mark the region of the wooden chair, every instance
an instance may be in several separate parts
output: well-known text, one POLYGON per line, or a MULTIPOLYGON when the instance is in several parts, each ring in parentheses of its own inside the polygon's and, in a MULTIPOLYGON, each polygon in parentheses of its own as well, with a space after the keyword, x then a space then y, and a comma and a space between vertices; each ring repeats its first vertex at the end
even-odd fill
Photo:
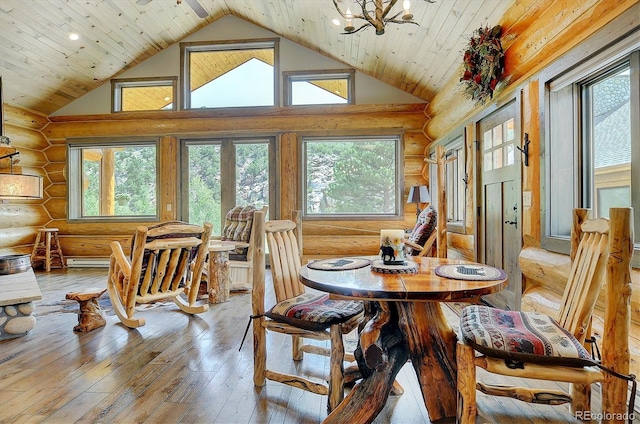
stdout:
POLYGON ((226 214, 225 221, 221 236, 212 238, 231 242, 236 246, 236 250, 229 253, 229 276, 231 283, 230 290, 251 290, 253 283, 253 253, 255 249, 255 242, 252 236, 252 226, 255 210, 261 210, 266 214, 268 210, 268 206, 264 206, 260 209, 250 206, 236 206, 226 214))
POLYGON ((563 297, 563 303, 557 321, 538 313, 507 311, 476 305, 465 308, 461 315, 460 339, 457 346, 458 423, 475 423, 476 411, 476 389, 491 395, 513 397, 524 401, 554 405, 571 402, 574 417, 585 417, 590 409, 590 383, 602 382, 602 412, 620 417, 625 416, 628 382, 607 372, 605 368, 626 376, 629 371, 629 340, 631 282, 630 275, 630 263, 633 252, 633 213, 631 208, 611 208, 610 219, 587 220, 588 211, 580 208, 574 211, 572 234, 572 266, 563 297), (496 386, 476 382, 476 367, 502 375, 572 383, 571 395, 559 390, 540 390, 531 388, 496 386), (589 336, 592 313, 604 280, 606 280, 605 323, 602 346, 603 357, 601 365, 593 359, 582 345, 589 336))
POLYGON ((437 231, 436 227, 437 223, 437 212, 432 206, 428 206, 419 213, 417 221, 410 235, 406 238, 405 243, 409 255, 422 257, 425 256, 435 256, 435 244, 437 236, 437 231))
POLYGON ((115 313, 124 325, 134 329, 145 324, 144 318, 134 318, 136 304, 149 303, 170 297, 185 313, 192 314, 206 312, 209 308, 208 304, 196 305, 199 285, 207 253, 207 247, 212 228, 211 223, 205 223, 204 227, 177 222, 169 222, 150 228, 139 226, 133 237, 133 245, 130 258, 126 256, 119 242, 115 241, 110 244, 112 249, 107 285, 109 294, 115 313), (187 296, 186 300, 182 298, 183 294, 187 296))
POLYGON ((281 220, 265 222, 265 212, 257 211, 254 218, 253 237, 256 237, 256 248, 254 252, 254 282, 252 296, 254 351, 254 385, 264 387, 266 379, 279 382, 322 395, 328 395, 328 411, 333 410, 344 398, 344 360, 354 361, 353 355, 345 355, 342 336, 355 329, 362 316, 363 306, 361 302, 353 301, 330 300, 327 294, 305 293, 305 288, 299 280, 298 271, 301 266, 302 246, 300 211, 293 211, 293 220, 281 220), (303 352, 330 356, 330 375, 328 384, 318 383, 305 378, 267 369, 266 338, 266 330, 292 335, 292 356, 295 361, 303 360, 303 352), (265 237, 268 242, 273 283, 277 304, 265 313, 265 258, 264 245, 265 237), (319 340, 331 340, 331 349, 315 345, 303 345, 303 337, 319 340))

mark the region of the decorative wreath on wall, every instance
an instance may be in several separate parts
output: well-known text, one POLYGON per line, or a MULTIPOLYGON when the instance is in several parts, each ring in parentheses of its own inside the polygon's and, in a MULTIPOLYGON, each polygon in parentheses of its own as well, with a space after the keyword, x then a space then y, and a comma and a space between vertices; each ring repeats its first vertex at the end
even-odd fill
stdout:
POLYGON ((460 80, 464 87, 465 94, 470 100, 474 100, 477 104, 483 104, 488 100, 492 99, 493 93, 503 87, 507 81, 501 80, 504 67, 504 53, 500 39, 502 29, 499 24, 491 28, 483 26, 474 32, 465 50, 463 58, 464 73, 460 80))

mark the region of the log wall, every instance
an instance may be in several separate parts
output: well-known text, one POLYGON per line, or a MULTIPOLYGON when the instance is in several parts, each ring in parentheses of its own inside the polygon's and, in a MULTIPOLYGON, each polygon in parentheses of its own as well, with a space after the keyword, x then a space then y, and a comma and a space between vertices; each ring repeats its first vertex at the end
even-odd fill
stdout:
POLYGON ((0 255, 12 254, 31 253, 37 229, 47 225, 51 220, 45 205, 52 186, 46 167, 48 163, 48 153, 51 145, 41 131, 49 122, 46 116, 4 105, 4 133, 11 141, 11 146, 19 152, 19 161, 14 168, 14 172, 18 171, 24 174, 38 175, 43 177, 44 192, 44 198, 36 200, 0 200, 0 255))
MULTIPOLYGON (((523 250, 520 255, 520 263, 524 279, 522 305, 523 310, 537 310, 552 315, 557 315, 568 275, 570 262, 569 256, 550 252, 541 248, 541 146, 541 106, 539 73, 574 47, 588 49, 595 43, 588 38, 618 17, 627 23, 637 22, 640 15, 640 0, 605 1, 591 0, 573 3, 569 10, 564 2, 551 1, 533 2, 517 0, 513 7, 507 12, 500 23, 507 38, 504 44, 506 51, 505 72, 511 79, 506 89, 494 97, 494 101, 485 108, 477 108, 456 89, 460 75, 453 76, 442 91, 438 92, 425 111, 431 118, 425 127, 425 134, 436 142, 463 125, 467 131, 467 143, 473 144, 475 124, 483 115, 518 95, 521 100, 521 134, 528 133, 531 141, 528 167, 522 167, 522 191, 531 193, 531 204, 523 206, 522 221, 523 250)), ((632 269, 632 284, 631 371, 638 374, 640 370, 640 269, 632 269)), ((459 257, 473 258, 473 236, 475 227, 467 221, 467 235, 449 234, 449 253, 453 249, 459 257)), ((595 311, 594 330, 596 334, 603 334, 604 304, 602 294, 595 311)), ((467 217, 473 217, 476 206, 473 196, 467 196, 467 217)), ((468 164, 468 169, 475 169, 474 163, 468 164)))
MULTIPOLYGON (((45 177, 45 195, 41 201, 14 201, 0 205, 2 253, 30 252, 37 228, 43 226, 59 228, 60 240, 65 257, 107 258, 110 253, 109 242, 117 240, 128 246, 131 235, 138 223, 79 223, 67 221, 66 139, 70 137, 156 136, 160 138, 162 155, 160 208, 163 220, 178 219, 175 207, 168 211, 165 205, 179 203, 181 194, 177 192, 179 139, 186 136, 272 134, 277 136, 280 147, 278 154, 280 184, 278 207, 284 217, 288 217, 291 210, 300 208, 300 179, 299 138, 304 135, 404 134, 405 200, 410 186, 427 183, 421 173, 427 140, 421 130, 425 123, 424 104, 409 105, 380 105, 328 107, 275 108, 223 111, 146 112, 81 116, 53 117, 48 119, 9 107, 7 134, 21 153, 21 166, 45 177)), ((309 221, 305 223, 305 255, 309 257, 377 254, 379 246, 379 229, 384 228, 411 228, 415 222, 414 205, 406 205, 404 219, 391 221, 309 221), (327 246, 331 246, 329 256, 327 246)))

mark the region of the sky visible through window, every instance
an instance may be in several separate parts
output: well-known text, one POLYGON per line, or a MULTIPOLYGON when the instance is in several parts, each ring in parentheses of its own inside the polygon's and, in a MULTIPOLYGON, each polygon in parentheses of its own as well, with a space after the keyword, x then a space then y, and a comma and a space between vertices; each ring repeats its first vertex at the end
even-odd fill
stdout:
MULTIPOLYGON (((274 90, 273 67, 257 59, 252 59, 199 88, 191 93, 191 108, 241 107, 246 106, 274 106, 273 94, 274 90)), ((296 104, 304 104, 346 103, 344 99, 309 83, 296 85, 296 104)))

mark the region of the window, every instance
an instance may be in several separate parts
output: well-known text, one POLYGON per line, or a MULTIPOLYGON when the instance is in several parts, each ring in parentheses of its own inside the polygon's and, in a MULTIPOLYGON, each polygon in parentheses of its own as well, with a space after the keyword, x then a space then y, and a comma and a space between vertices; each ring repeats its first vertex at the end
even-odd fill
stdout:
POLYGON ((110 220, 156 220, 159 216, 157 203, 158 195, 158 144, 156 140, 71 140, 68 144, 69 189, 68 194, 69 219, 110 220))
POLYGON ((465 200, 466 188, 465 159, 463 138, 460 136, 446 146, 446 156, 449 161, 445 165, 446 184, 447 202, 447 223, 455 223, 464 224, 465 210, 466 201, 465 200))
POLYGON ((163 77, 161 78, 144 78, 122 79, 115 79, 111 81, 112 93, 112 112, 148 111, 159 110, 176 110, 177 77, 163 77))
POLYGON ((183 175, 183 193, 189 193, 183 199, 183 220, 200 225, 205 222, 212 222, 214 234, 220 234, 226 213, 236 205, 252 205, 258 208, 269 204, 274 192, 273 183, 276 179, 271 175, 275 172, 271 159, 274 155, 275 143, 274 138, 255 138, 251 139, 215 139, 183 140, 182 152, 183 168, 187 170, 183 175))
POLYGON ((402 214, 401 205, 402 157, 400 136, 390 137, 367 137, 325 138, 307 137, 303 138, 304 212, 307 217, 355 217, 370 216, 379 218, 383 216, 396 217, 402 214))
POLYGON ((278 43, 277 39, 250 41, 235 41, 212 43, 181 43, 181 80, 184 109, 236 107, 261 106, 273 106, 277 105, 278 43))
POLYGON ((352 70, 338 70, 336 71, 312 71, 284 72, 283 76, 285 83, 285 106, 300 105, 345 104, 355 104, 355 72, 352 70))
MULTIPOLYGON (((547 115, 546 168, 546 227, 543 242, 546 248, 560 250, 570 235, 571 225, 571 208, 583 207, 592 209, 592 216, 607 217, 609 207, 634 206, 635 228, 640 227, 640 186, 637 182, 640 174, 640 117, 640 52, 640 35, 636 33, 579 66, 546 82, 547 115)), ((640 235, 636 233, 636 247, 640 247, 640 235)))

